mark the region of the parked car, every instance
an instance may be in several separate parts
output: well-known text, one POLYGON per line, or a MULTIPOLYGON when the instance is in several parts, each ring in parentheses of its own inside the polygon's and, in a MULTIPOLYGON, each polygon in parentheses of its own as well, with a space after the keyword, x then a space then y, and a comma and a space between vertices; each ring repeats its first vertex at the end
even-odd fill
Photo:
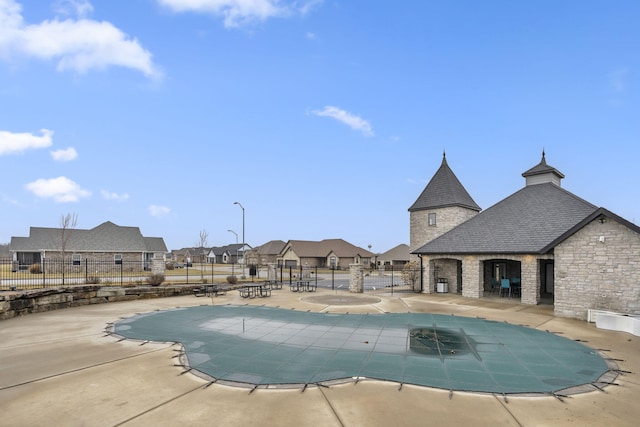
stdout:
POLYGON ((177 262, 174 262, 173 264, 174 268, 184 268, 185 266, 185 264, 177 262))

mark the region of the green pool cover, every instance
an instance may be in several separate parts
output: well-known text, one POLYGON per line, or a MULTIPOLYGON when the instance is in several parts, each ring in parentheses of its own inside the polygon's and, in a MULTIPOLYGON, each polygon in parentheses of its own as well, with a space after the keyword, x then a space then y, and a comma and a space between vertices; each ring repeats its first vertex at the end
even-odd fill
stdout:
POLYGON ((499 322, 453 316, 417 313, 373 314, 366 315, 314 313, 255 306, 201 306, 139 315, 114 324, 114 333, 127 338, 163 342, 180 342, 184 346, 189 366, 217 380, 256 385, 305 385, 344 379, 368 378, 454 390, 510 394, 515 393, 554 393, 572 387, 596 382, 610 367, 596 351, 580 343, 560 337, 552 333, 499 322))

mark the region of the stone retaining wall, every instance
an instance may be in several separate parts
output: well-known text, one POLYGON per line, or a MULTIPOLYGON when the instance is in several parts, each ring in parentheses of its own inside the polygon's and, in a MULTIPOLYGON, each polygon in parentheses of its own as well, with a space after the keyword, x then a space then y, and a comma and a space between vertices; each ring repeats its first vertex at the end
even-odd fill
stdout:
POLYGON ((193 295, 193 289, 201 286, 195 285, 162 286, 154 287, 150 286, 130 287, 108 287, 97 285, 81 285, 77 286, 68 286, 33 290, 7 291, 0 292, 0 320, 3 320, 23 315, 85 305, 153 298, 158 298, 187 295, 193 295))

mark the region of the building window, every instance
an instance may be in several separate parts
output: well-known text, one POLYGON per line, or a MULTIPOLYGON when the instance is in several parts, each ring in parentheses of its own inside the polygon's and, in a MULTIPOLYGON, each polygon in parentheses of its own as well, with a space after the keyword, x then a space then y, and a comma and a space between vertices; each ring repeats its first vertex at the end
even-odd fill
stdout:
POLYGON ((120 254, 115 254, 114 256, 114 260, 115 264, 122 264, 122 255, 120 254))
POLYGON ((428 216, 428 225, 431 226, 436 226, 436 213, 429 213, 428 216))
POLYGON ((72 257, 72 265, 81 265, 81 255, 79 254, 73 254, 72 257))

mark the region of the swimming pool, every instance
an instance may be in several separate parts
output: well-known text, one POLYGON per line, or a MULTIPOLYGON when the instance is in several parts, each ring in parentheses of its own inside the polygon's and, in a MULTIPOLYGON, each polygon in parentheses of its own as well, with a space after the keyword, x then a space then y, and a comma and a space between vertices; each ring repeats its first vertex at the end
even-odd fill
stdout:
POLYGON ((598 352, 580 343, 547 332, 501 322, 447 315, 415 313, 359 314, 333 314, 304 312, 267 307, 226 305, 222 306, 202 306, 141 314, 115 323, 112 330, 116 334, 130 339, 183 343, 187 365, 217 381, 258 386, 303 386, 343 380, 358 380, 366 378, 452 390, 508 394, 519 393, 561 394, 568 389, 582 385, 597 383, 602 375, 611 371, 611 367, 598 352))

